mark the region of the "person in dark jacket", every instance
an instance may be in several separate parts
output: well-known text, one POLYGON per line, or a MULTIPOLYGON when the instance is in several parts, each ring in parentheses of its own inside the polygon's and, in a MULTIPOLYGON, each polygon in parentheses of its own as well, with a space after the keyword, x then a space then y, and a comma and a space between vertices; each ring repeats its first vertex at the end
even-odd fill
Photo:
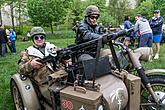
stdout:
POLYGON ((153 41, 156 45, 156 53, 154 59, 159 59, 160 49, 160 44, 162 37, 162 31, 163 21, 164 21, 163 17, 160 16, 160 10, 154 10, 154 16, 150 21, 150 25, 153 32, 153 41))
MULTIPOLYGON (((130 16, 125 16, 124 23, 124 29, 128 29, 132 28, 132 23, 130 21, 130 16)), ((130 40, 134 40, 130 38, 133 36, 131 34, 133 33, 129 33, 125 36, 124 40, 124 44, 128 46, 130 42, 130 40)))
POLYGON ((0 54, 1 56, 5 56, 6 50, 6 44, 8 41, 5 29, 2 27, 0 29, 0 54))
POLYGON ((99 36, 103 34, 103 32, 102 27, 97 24, 97 19, 99 18, 100 14, 98 7, 94 5, 91 5, 87 7, 85 12, 85 16, 84 20, 79 23, 79 25, 77 34, 76 43, 78 44, 89 41, 96 38, 101 37, 99 36))
MULTIPOLYGON (((98 7, 94 5, 90 5, 86 8, 85 12, 85 16, 84 20, 82 20, 79 24, 76 35, 76 44, 80 44, 91 40, 96 39, 100 37, 102 36, 100 35, 103 35, 105 31, 104 32, 103 26, 99 25, 98 26, 97 19, 99 18, 100 14, 98 7)), ((96 52, 96 48, 91 49, 93 50, 87 50, 91 52, 96 52)), ((91 53, 91 56, 95 56, 95 54, 92 55, 91 53)))
POLYGON ((76 21, 75 25, 72 27, 72 29, 76 34, 77 32, 77 30, 79 25, 79 21, 76 21))

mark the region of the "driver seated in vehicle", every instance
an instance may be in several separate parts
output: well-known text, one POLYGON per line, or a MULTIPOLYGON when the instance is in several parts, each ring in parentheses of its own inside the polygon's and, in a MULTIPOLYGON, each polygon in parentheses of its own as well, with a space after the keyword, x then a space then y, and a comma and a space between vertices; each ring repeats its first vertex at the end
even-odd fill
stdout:
MULTIPOLYGON (((102 35, 105 34, 105 30, 103 26, 98 24, 98 22, 97 22, 100 16, 100 12, 98 7, 94 5, 89 5, 86 9, 85 11, 84 18, 83 20, 79 22, 79 26, 77 27, 77 31, 76 36, 75 43, 78 44, 84 43, 95 39, 101 38, 102 35)), ((96 57, 97 47, 99 46, 91 48, 90 49, 86 49, 83 56, 82 56, 78 59, 83 60, 90 59, 90 57, 94 57, 94 58, 96 57)), ((110 49, 105 49, 101 48, 100 55, 100 57, 108 55, 111 57, 111 53, 110 49)), ((103 45, 100 46, 103 47, 103 45)))
POLYGON ((19 64, 19 71, 17 71, 21 74, 28 75, 32 77, 39 87, 41 93, 44 97, 49 99, 50 98, 50 94, 48 90, 49 85, 48 82, 48 76, 51 74, 58 75, 55 77, 62 76, 67 76, 67 74, 62 66, 63 65, 58 65, 58 69, 57 66, 55 69, 52 63, 44 63, 44 64, 38 61, 40 59, 42 59, 50 54, 54 55, 55 57, 57 54, 56 52, 58 49, 55 45, 50 43, 45 40, 46 35, 43 29, 44 28, 38 27, 34 27, 31 29, 30 36, 33 43, 34 44, 23 51, 21 53, 21 58, 19 64))

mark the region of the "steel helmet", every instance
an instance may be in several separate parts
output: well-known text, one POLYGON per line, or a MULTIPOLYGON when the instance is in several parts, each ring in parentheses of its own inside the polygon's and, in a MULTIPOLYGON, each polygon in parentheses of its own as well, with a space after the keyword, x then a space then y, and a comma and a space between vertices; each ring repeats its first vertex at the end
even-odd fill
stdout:
POLYGON ((160 10, 154 10, 154 13, 160 13, 160 10))
POLYGON ((37 34, 41 35, 39 34, 43 35, 46 35, 46 33, 45 33, 43 28, 41 27, 33 27, 30 32, 30 37, 33 38, 34 36, 35 35, 39 35, 37 34))
POLYGON ((85 15, 86 17, 92 15, 100 15, 98 7, 94 5, 90 5, 86 8, 85 15))

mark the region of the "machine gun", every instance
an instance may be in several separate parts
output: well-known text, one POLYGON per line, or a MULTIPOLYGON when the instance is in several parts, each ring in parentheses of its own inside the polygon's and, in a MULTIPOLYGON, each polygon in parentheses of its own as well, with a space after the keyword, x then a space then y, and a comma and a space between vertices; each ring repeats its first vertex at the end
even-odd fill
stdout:
MULTIPOLYGON (((120 71, 121 70, 119 62, 113 45, 112 40, 114 40, 121 36, 123 36, 127 34, 128 32, 133 31, 133 28, 132 28, 128 30, 121 30, 115 33, 108 33, 103 35, 98 38, 81 44, 75 45, 71 45, 67 47, 56 51, 57 53, 55 55, 51 53, 46 57, 42 59, 41 60, 42 63, 48 62, 52 62, 53 64, 53 68, 56 68, 58 63, 62 63, 65 60, 67 60, 71 58, 72 62, 72 64, 76 63, 79 56, 85 53, 86 49, 88 50, 93 48, 97 48, 95 60, 94 59, 91 63, 93 62, 93 67, 90 68, 93 68, 90 73, 90 79, 94 80, 93 81, 93 88, 95 83, 95 78, 98 76, 97 71, 101 71, 98 68, 100 64, 99 61, 100 60, 99 58, 100 50, 102 46, 102 43, 105 44, 109 43, 109 45, 112 55, 115 64, 117 69, 120 71)), ((82 83, 79 85, 83 84, 84 80, 82 77, 84 77, 85 76, 80 73, 78 73, 80 77, 77 79, 82 83)), ((111 69, 105 69, 104 67, 104 70, 108 70, 106 72, 111 69)), ((80 68, 80 65, 78 65, 78 68, 80 68)), ((75 77, 75 75, 71 75, 74 77, 75 77)), ((88 79, 89 77, 88 78, 86 77, 85 79, 88 79)), ((104 63, 107 64, 107 62, 104 63)), ((105 60, 108 61, 110 60, 105 60)), ((105 72, 100 72, 103 73, 105 72)))
POLYGON ((84 43, 76 45, 71 45, 65 48, 58 50, 57 49, 57 54, 55 55, 51 53, 49 53, 49 55, 44 58, 38 61, 42 63, 49 62, 53 62, 58 63, 63 60, 67 60, 71 58, 77 57, 78 55, 83 54, 83 53, 85 50, 86 49, 90 49, 95 47, 96 48, 99 40, 100 42, 100 39, 103 43, 112 42, 112 40, 114 40, 121 36, 125 35, 129 32, 133 30, 133 28, 132 28, 128 30, 121 30, 115 33, 112 33, 108 34, 110 33, 105 34, 98 38, 84 43))

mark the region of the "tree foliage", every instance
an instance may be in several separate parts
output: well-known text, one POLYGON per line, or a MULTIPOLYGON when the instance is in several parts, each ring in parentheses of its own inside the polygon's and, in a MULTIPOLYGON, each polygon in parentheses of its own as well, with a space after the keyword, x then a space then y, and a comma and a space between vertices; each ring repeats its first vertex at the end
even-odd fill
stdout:
POLYGON ((129 15, 130 13, 131 8, 127 5, 129 5, 128 2, 129 4, 128 0, 110 0, 109 6, 108 6, 106 10, 108 10, 108 15, 112 17, 109 17, 115 22, 112 22, 112 25, 117 26, 122 23, 125 15, 129 15))
POLYGON ((161 16, 165 17, 165 0, 139 0, 141 1, 139 5, 135 11, 137 13, 142 14, 140 15, 147 17, 145 18, 150 19, 153 15, 153 11, 157 9, 159 9, 161 12, 161 16))
POLYGON ((100 18, 97 20, 104 25, 107 25, 112 24, 110 25, 116 26, 120 25, 123 21, 124 20, 124 16, 128 15, 131 16, 131 19, 134 18, 135 14, 142 14, 142 16, 144 16, 148 19, 150 19, 153 15, 153 10, 156 9, 160 9, 161 11, 161 15, 165 17, 165 0, 134 0, 138 3, 136 9, 132 9, 129 5, 129 1, 127 0, 109 0, 109 5, 104 5, 106 4, 106 0, 84 0, 86 1, 78 0, 0 0, 0 1, 1 6, 5 3, 9 4, 14 3, 13 8, 15 8, 16 13, 19 13, 19 15, 16 19, 20 21, 24 19, 23 16, 25 16, 29 17, 34 25, 39 26, 46 26, 51 27, 53 33, 53 26, 61 25, 62 24, 68 27, 69 27, 73 26, 76 21, 81 21, 84 17, 84 12, 87 6, 90 5, 95 5, 99 7, 100 11, 100 18), (26 8, 26 4, 27 2, 27 6, 26 8), (26 10, 27 7, 27 12, 26 10))
POLYGON ((69 3, 65 3, 69 5, 67 6, 65 6, 66 10, 65 23, 66 25, 68 21, 70 24, 71 25, 75 25, 73 24, 77 21, 80 21, 81 20, 83 15, 84 9, 85 6, 83 6, 87 4, 83 4, 85 3, 80 1, 80 0, 70 0, 69 3))
POLYGON ((63 3, 65 1, 61 0, 28 0, 27 6, 28 8, 28 12, 29 16, 34 24, 34 25, 38 25, 51 26, 51 28, 53 24, 55 24, 60 23, 62 18, 65 14, 65 9, 63 3))
POLYGON ((165 17, 165 0, 152 0, 153 6, 154 4, 153 8, 155 9, 159 9, 161 11, 161 15, 164 17, 165 17))
POLYGON ((153 8, 154 6, 151 0, 145 0, 147 1, 143 1, 140 5, 141 6, 137 7, 136 11, 135 9, 136 13, 136 14, 140 14, 144 17, 148 19, 150 19, 153 15, 153 8))
POLYGON ((101 16, 100 17, 99 22, 104 23, 102 24, 106 25, 110 24, 117 25, 123 22, 123 17, 128 11, 128 4, 127 0, 111 0, 111 1, 108 7, 105 6, 106 1, 104 0, 88 0, 84 1, 78 0, 51 0, 47 1, 41 0, 28 0, 28 12, 30 17, 35 25, 42 25, 51 26, 49 25, 53 23, 60 24, 58 23, 63 23, 69 26, 69 25, 73 25, 76 21, 79 21, 83 19, 84 17, 84 12, 87 6, 93 4, 91 5, 95 5, 99 7, 101 16), (49 5, 49 7, 46 6, 49 5))

